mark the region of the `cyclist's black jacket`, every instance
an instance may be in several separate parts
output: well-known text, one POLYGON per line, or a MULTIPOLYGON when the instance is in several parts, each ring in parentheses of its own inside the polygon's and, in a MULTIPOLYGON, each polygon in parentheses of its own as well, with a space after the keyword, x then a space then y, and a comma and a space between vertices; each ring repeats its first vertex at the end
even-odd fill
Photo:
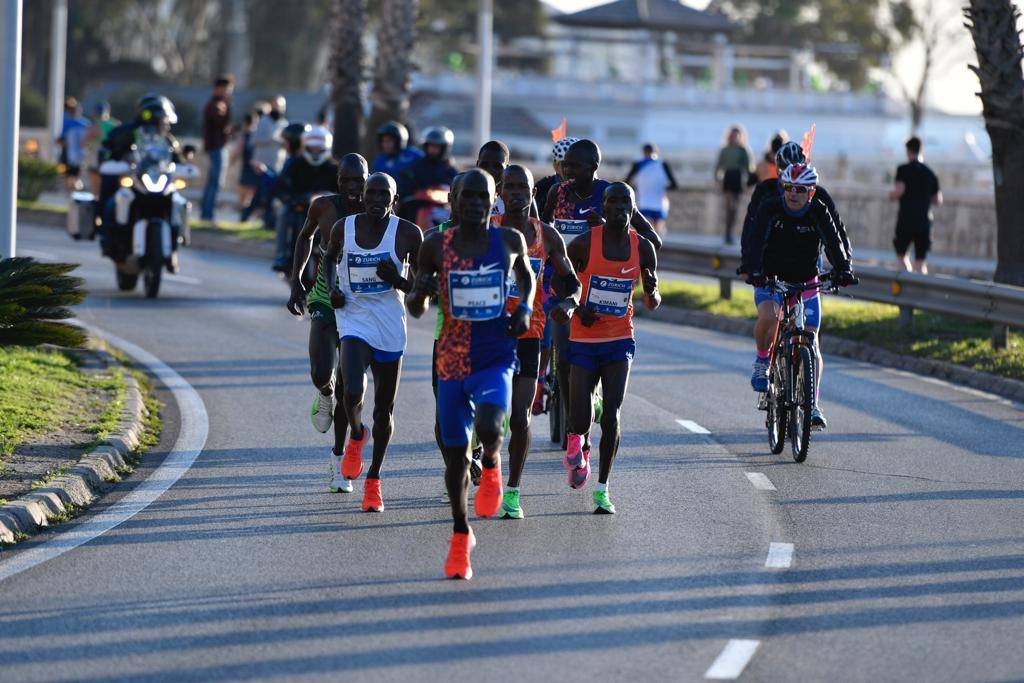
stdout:
MULTIPOLYGON (((741 239, 741 251, 744 264, 748 259, 747 254, 750 237, 754 228, 754 224, 758 208, 765 199, 772 197, 778 197, 781 193, 778 178, 773 178, 762 181, 756 185, 747 208, 741 239)), ((815 198, 823 201, 831 216, 846 251, 852 260, 852 248, 850 244, 845 226, 829 193, 820 185, 816 187, 815 198)))
POLYGON ((783 280, 791 282, 806 282, 817 275, 820 252, 823 246, 831 264, 837 270, 849 270, 851 263, 851 254, 845 247, 826 203, 815 194, 805 212, 800 215, 793 215, 786 210, 783 197, 777 195, 764 200, 758 208, 743 265, 743 272, 776 276, 783 280))

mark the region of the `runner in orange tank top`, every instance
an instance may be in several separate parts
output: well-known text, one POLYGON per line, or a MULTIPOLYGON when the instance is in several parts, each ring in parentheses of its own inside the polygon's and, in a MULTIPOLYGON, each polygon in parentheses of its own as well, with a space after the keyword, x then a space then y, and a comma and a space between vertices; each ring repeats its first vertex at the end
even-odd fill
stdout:
POLYGON ((641 280, 646 308, 654 311, 661 303, 656 273, 657 261, 654 245, 644 237, 629 229, 629 220, 635 209, 635 198, 632 188, 623 183, 614 183, 605 190, 603 198, 603 213, 606 223, 577 238, 568 246, 568 258, 577 271, 582 287, 570 328, 569 355, 570 362, 568 443, 564 463, 569 472, 569 485, 574 488, 585 487, 590 475, 589 453, 582 448, 593 418, 590 396, 600 380, 603 388, 604 408, 601 425, 599 484, 593 494, 596 514, 611 514, 615 512, 607 491, 608 479, 620 440, 620 410, 628 382, 631 362, 635 353, 632 294, 636 281, 641 280))
MULTIPOLYGON (((520 501, 520 479, 530 446, 530 409, 535 396, 539 376, 541 345, 546 318, 543 306, 543 291, 538 283, 532 307, 530 328, 518 339, 517 352, 519 368, 514 377, 509 423, 509 474, 502 504, 502 517, 520 520, 524 516, 520 501)), ((501 196, 506 211, 497 223, 522 232, 528 247, 528 255, 531 266, 538 281, 545 262, 549 262, 554 270, 552 285, 560 299, 568 299, 579 289, 579 283, 566 255, 566 248, 562 237, 552 226, 530 217, 535 189, 533 175, 527 168, 512 164, 502 173, 501 196)), ((553 315, 563 323, 568 320, 567 312, 575 304, 570 299, 553 310, 553 315)), ((508 309, 510 313, 520 305, 519 295, 510 283, 508 309)))

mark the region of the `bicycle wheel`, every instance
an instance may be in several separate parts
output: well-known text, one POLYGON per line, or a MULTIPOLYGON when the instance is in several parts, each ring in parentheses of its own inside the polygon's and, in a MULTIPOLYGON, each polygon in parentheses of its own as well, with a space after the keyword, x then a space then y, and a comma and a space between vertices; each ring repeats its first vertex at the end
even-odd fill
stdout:
POLYGON ((814 367, 810 348, 804 345, 799 345, 796 349, 792 374, 793 378, 793 404, 790 409, 790 426, 791 448, 793 457, 796 462, 803 462, 807 456, 811 430, 810 417, 814 393, 814 367))
POLYGON ((768 376, 769 382, 767 396, 767 410, 766 425, 768 432, 770 451, 776 455, 781 453, 785 446, 787 433, 788 417, 786 409, 786 390, 785 379, 787 370, 783 350, 781 346, 775 352, 768 376))

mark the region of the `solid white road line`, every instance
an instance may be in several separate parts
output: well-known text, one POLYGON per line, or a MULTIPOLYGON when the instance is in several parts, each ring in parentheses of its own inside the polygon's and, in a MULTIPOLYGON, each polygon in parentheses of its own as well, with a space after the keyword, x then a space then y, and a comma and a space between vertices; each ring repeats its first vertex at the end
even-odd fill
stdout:
POLYGON ((170 281, 184 284, 195 285, 200 285, 203 283, 200 279, 184 275, 167 273, 165 276, 170 281))
POLYGON ((710 434, 711 432, 694 421, 678 419, 675 421, 681 426, 693 433, 705 435, 710 434))
POLYGON ((768 555, 765 563, 765 567, 770 568, 788 568, 791 566, 794 547, 793 543, 783 543, 771 542, 769 548, 768 555))
POLYGON ((143 365, 171 391, 179 409, 181 422, 178 437, 171 451, 160 466, 123 498, 106 510, 35 547, 14 555, 10 560, 0 562, 0 581, 32 568, 86 543, 123 523, 155 501, 189 469, 205 445, 208 433, 209 421, 203 401, 194 388, 176 372, 156 357, 135 344, 81 322, 75 321, 95 335, 105 339, 143 365))
POLYGON ((776 491, 777 489, 767 476, 762 473, 756 472, 746 472, 745 475, 754 487, 759 490, 772 491, 776 491))
POLYGON ((753 640, 731 639, 704 675, 706 679, 723 680, 734 680, 740 676, 760 645, 760 641, 753 640))
POLYGON ((49 252, 31 249, 26 249, 22 248, 18 250, 18 255, 37 259, 38 260, 49 260, 54 261, 59 260, 57 256, 49 252))

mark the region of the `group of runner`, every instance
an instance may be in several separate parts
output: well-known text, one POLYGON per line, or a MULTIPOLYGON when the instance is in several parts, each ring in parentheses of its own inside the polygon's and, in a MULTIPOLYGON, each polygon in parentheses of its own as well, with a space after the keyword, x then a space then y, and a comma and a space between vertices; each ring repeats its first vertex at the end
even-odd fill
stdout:
MULTIPOLYGON (((454 520, 444 572, 447 577, 469 579, 473 573, 469 556, 476 543, 468 514, 470 481, 479 481, 473 503, 477 517, 524 518, 520 481, 530 448, 531 411, 548 361, 544 340, 550 335, 558 363, 554 364, 566 411, 567 444, 563 460, 570 488, 581 489, 591 480, 591 425, 601 424, 598 478, 592 497, 596 514, 615 514, 607 487, 620 440, 620 412, 636 347, 633 324, 633 292, 639 282, 647 309, 660 306, 657 271, 658 233, 638 209, 631 186, 598 178, 602 152, 592 140, 564 139, 553 148, 556 176, 537 183, 527 167, 510 163, 509 149, 497 140, 481 147, 475 167, 454 177, 449 196, 451 219, 428 231, 395 215, 396 179, 384 172, 370 174, 365 159, 352 153, 339 162, 338 192, 313 201, 296 250, 294 273, 302 273, 311 254, 316 260, 316 281, 307 293, 300 277, 294 276, 288 308, 294 315, 309 310, 311 378, 316 389, 310 419, 322 434, 334 426, 329 483, 331 492, 350 492, 363 471, 363 448, 373 434, 372 460, 364 478, 363 511, 384 511, 381 470, 394 429, 393 415, 407 338, 407 314, 420 319, 434 302, 438 309, 432 364, 436 406, 435 433, 444 464, 445 485, 454 520), (363 411, 368 372, 374 375, 372 426, 365 425, 363 411), (502 485, 501 447, 508 435, 508 477, 502 485), (602 397, 595 415, 594 395, 600 384, 602 397)), ((779 155, 781 192, 753 198, 744 235, 744 265, 751 282, 759 286, 777 252, 797 259, 801 278, 810 257, 817 276, 817 240, 810 256, 812 237, 823 241, 837 270, 850 275, 848 242, 833 208, 814 195, 817 174, 788 146, 779 155)), ((753 388, 760 390, 763 337, 759 333, 753 388)))

